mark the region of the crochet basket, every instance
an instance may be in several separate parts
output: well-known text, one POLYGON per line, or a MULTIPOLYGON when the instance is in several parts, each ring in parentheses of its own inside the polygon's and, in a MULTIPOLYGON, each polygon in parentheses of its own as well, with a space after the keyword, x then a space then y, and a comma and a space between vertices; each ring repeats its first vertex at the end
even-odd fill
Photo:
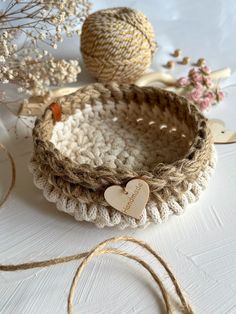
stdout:
POLYGON ((98 227, 111 226, 119 226, 120 228, 145 226, 150 223, 159 223, 166 220, 171 214, 181 214, 187 205, 197 200, 200 194, 205 187, 215 165, 215 152, 211 134, 207 125, 207 121, 195 106, 184 98, 170 92, 151 87, 139 87, 134 85, 104 84, 97 83, 82 88, 75 93, 56 100, 61 106, 61 121, 55 123, 52 110, 48 106, 42 118, 37 119, 33 132, 34 150, 30 166, 36 186, 41 189, 47 200, 56 203, 58 210, 63 211, 73 216, 76 220, 94 222, 98 227), (132 178, 141 178, 149 185, 150 193, 149 199, 140 219, 133 218, 109 206, 104 199, 104 190, 111 185, 117 185, 125 186, 132 178))

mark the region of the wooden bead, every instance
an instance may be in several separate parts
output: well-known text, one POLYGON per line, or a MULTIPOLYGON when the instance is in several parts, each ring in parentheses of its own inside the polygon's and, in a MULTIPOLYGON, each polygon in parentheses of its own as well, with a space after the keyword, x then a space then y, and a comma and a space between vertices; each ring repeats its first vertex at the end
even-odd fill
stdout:
POLYGON ((197 65, 197 66, 202 67, 200 66, 205 66, 206 64, 206 60, 204 58, 200 58, 199 60, 198 58, 197 65))
POLYGON ((181 49, 176 49, 173 54, 174 57, 179 57, 182 53, 181 49))
POLYGON ((190 63, 190 57, 184 57, 182 61, 182 64, 186 65, 190 63))
POLYGON ((173 69, 175 66, 175 62, 173 61, 168 61, 166 64, 166 68, 173 69))

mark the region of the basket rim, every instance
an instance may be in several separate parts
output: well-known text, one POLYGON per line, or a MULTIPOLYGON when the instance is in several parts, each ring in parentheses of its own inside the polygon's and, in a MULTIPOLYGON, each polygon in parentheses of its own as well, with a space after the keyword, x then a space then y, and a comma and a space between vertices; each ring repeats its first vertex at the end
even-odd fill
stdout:
POLYGON ((81 88, 76 92, 70 95, 57 99, 62 106, 63 120, 75 111, 76 107, 64 107, 63 102, 69 101, 75 97, 79 99, 77 107, 85 103, 89 103, 92 105, 98 100, 102 102, 111 99, 115 101, 124 100, 134 100, 138 102, 148 101, 152 105, 160 105, 160 99, 165 99, 164 109, 174 103, 176 104, 176 113, 191 119, 195 124, 196 134, 187 154, 181 159, 175 161, 169 164, 157 164, 152 171, 135 171, 126 167, 113 169, 106 166, 94 166, 86 164, 79 164, 74 162, 68 157, 62 154, 54 145, 50 140, 50 133, 54 127, 52 111, 48 106, 42 117, 37 119, 33 131, 34 152, 32 159, 38 160, 42 168, 63 180, 73 189, 74 185, 80 185, 83 190, 88 190, 98 192, 113 184, 119 184, 123 185, 133 178, 141 177, 149 184, 150 192, 158 198, 160 198, 160 191, 163 192, 161 197, 164 197, 177 190, 183 191, 187 181, 194 182, 205 163, 209 160, 211 152, 212 138, 211 133, 207 125, 207 120, 201 113, 196 106, 185 98, 177 95, 172 92, 153 87, 141 87, 131 84, 120 84, 112 82, 107 84, 97 83, 91 84, 81 88))
POLYGON ((216 162, 216 153, 213 143, 212 146, 212 154, 208 163, 200 174, 196 181, 192 184, 188 184, 188 189, 179 198, 175 197, 172 197, 158 206, 148 201, 142 216, 138 219, 128 216, 105 204, 91 202, 84 200, 83 195, 80 194, 77 199, 73 199, 70 194, 60 191, 60 187, 55 186, 50 179, 50 175, 41 173, 39 168, 37 162, 31 161, 29 164, 29 169, 33 176, 36 187, 43 191, 44 197, 50 202, 55 203, 58 210, 65 212, 73 216, 77 221, 88 221, 94 223, 97 227, 102 228, 106 226, 111 227, 117 226, 122 229, 129 227, 135 228, 138 227, 144 228, 150 223, 161 223, 166 221, 170 215, 179 215, 183 213, 188 205, 198 200, 200 195, 206 187, 210 177, 213 174, 216 162))

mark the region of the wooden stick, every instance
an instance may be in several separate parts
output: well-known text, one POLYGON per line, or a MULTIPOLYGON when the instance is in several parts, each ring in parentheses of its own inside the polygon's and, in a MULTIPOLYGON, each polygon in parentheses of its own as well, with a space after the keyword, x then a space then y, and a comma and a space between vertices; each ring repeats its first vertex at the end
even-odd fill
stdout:
MULTIPOLYGON (((159 82, 164 84, 168 86, 175 86, 177 81, 178 80, 169 74, 160 72, 151 72, 153 73, 149 73, 145 74, 136 81, 135 84, 139 86, 145 86, 151 83, 155 82, 159 82)), ((231 69, 229 68, 224 68, 219 70, 211 72, 210 77, 214 80, 218 80, 228 78, 231 74, 231 69)))

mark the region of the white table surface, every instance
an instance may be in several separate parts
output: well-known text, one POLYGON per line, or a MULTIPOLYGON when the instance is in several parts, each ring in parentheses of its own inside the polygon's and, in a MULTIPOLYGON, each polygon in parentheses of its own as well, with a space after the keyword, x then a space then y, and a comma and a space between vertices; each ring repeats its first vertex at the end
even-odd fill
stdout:
MULTIPOLYGON (((19 122, 18 139, 9 128, 16 123, 15 118, 1 105, 0 110, 0 142, 4 143, 12 153, 16 161, 17 175, 16 185, 9 200, 0 211, 0 263, 17 263, 51 258, 89 250, 104 239, 118 235, 132 235, 149 243, 160 253, 169 264, 177 277, 196 313, 217 314, 236 313, 236 144, 217 146, 218 160, 216 171, 207 189, 196 204, 190 206, 183 216, 174 216, 165 224, 151 226, 144 230, 97 229, 93 224, 76 222, 73 218, 56 210, 54 205, 47 202, 33 184, 27 165, 32 147, 31 138, 23 139, 27 131, 19 122)), ((236 129, 236 88, 228 85, 236 84, 236 35, 236 1, 210 0, 193 1, 185 0, 150 0, 140 1, 94 1, 94 10, 114 6, 129 6, 142 10, 153 23, 160 48, 153 61, 153 69, 157 70, 170 58, 169 53, 178 48, 194 60, 204 56, 213 70, 230 65, 233 73, 232 77, 224 83, 227 96, 224 102, 210 111, 210 117, 223 119, 229 128, 236 129)), ((163 313, 163 307, 158 289, 148 275, 137 265, 121 258, 107 255, 92 261, 83 275, 78 287, 74 304, 75 313, 107 314, 130 313, 163 313)), ((14 313, 66 313, 67 296, 71 280, 79 262, 78 261, 45 269, 38 269, 12 273, 0 272, 0 312, 5 314, 14 313)), ((79 57, 79 43, 68 39, 59 47, 59 56, 79 57)), ((1 156, 0 169, 0 192, 6 189, 9 179, 9 162, 1 156)), ((168 288, 173 291, 168 279, 160 267, 147 257, 157 271, 168 288)), ((178 66, 174 74, 178 76, 187 72, 188 67, 178 66)), ((140 253, 138 249, 130 245, 121 245, 134 253, 140 253)), ((79 80, 85 81, 90 79, 82 73, 79 80)), ((148 256, 141 252, 142 257, 148 256)))

